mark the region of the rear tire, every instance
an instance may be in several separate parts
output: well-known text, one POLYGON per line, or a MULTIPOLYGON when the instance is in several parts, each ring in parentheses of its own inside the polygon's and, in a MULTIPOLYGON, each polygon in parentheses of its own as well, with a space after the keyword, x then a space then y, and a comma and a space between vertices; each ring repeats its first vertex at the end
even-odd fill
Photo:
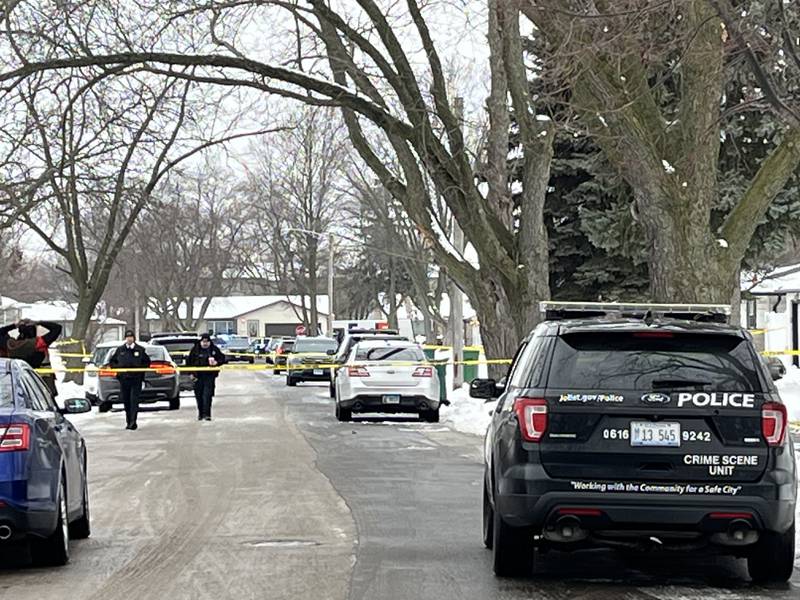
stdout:
POLYGON ((180 400, 180 395, 178 395, 178 396, 174 398, 169 400, 169 410, 179 410, 181 401, 180 400))
POLYGON ((493 534, 492 544, 493 548, 493 568, 497 577, 528 577, 533 573, 534 549, 531 529, 526 527, 519 528, 511 526, 505 523, 497 511, 493 511, 493 520, 492 524, 493 534))
POLYGON ((112 407, 112 403, 108 402, 100 402, 99 406, 98 407, 98 411, 101 413, 106 413, 110 411, 112 407))
POLYGON ((86 459, 84 457, 84 474, 83 497, 83 513, 81 517, 69 525, 69 535, 70 539, 85 539, 90 537, 91 533, 91 523, 89 501, 87 476, 86 459))
POLYGON ((338 421, 343 422, 347 422, 351 421, 352 417, 352 411, 349 409, 345 409, 341 407, 338 403, 336 403, 335 414, 338 421))
POLYGON ((423 411, 420 415, 422 419, 426 422, 431 423, 438 423, 440 419, 439 410, 437 409, 435 410, 423 411))
POLYGON ((287 375, 286 380, 286 385, 290 387, 295 387, 297 384, 297 380, 291 376, 287 375))
POLYGON ((329 391, 331 399, 336 397, 336 391, 334 383, 332 379, 329 384, 329 391))
POLYGON ((793 574, 795 553, 795 527, 794 522, 787 532, 780 534, 773 532, 762 532, 760 539, 754 546, 747 560, 749 575, 755 583, 780 583, 787 582, 793 574))
POLYGON ((59 496, 57 500, 58 512, 55 531, 46 539, 31 541, 31 558, 36 566, 63 566, 69 562, 69 540, 68 527, 66 523, 67 516, 66 511, 66 488, 63 474, 62 476, 59 489, 59 496))
POLYGON ((483 494, 483 540, 484 546, 488 549, 493 549, 493 541, 494 511, 491 505, 489 494, 486 483, 484 481, 483 494))

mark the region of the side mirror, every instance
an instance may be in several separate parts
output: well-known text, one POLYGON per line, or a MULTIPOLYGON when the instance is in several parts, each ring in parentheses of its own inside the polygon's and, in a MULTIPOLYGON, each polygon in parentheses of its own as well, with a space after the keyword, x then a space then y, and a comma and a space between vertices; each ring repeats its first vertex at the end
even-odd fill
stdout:
POLYGON ((776 356, 772 356, 770 357, 765 357, 765 362, 767 366, 772 380, 775 381, 782 379, 786 373, 786 368, 782 361, 776 356))
POLYGON ((329 356, 335 356, 337 352, 335 349, 328 349, 325 353, 329 356))
POLYGON ((72 398, 64 401, 64 408, 61 410, 62 414, 80 414, 90 412, 92 408, 91 404, 88 400, 81 398, 72 398))
POLYGON ((92 358, 88 356, 87 357, 83 357, 81 362, 84 364, 90 364, 92 360, 92 358))
POLYGON ((493 379, 475 379, 470 384, 470 397, 488 400, 493 400, 500 396, 497 382, 493 379))

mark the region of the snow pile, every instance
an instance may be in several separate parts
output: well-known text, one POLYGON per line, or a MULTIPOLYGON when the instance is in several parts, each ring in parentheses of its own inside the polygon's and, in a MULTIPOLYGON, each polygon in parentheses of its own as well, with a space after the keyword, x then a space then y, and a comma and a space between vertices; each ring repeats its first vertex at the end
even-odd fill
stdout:
POLYGON ((776 382, 781 398, 787 407, 788 415, 790 421, 796 421, 800 420, 800 369, 793 366, 787 366, 787 372, 785 376, 776 382))
POLYGON ((85 398, 85 390, 83 386, 73 382, 69 382, 57 381, 58 396, 58 400, 63 401, 67 399, 81 398, 81 399, 85 398))
POLYGON ((483 399, 470 398, 469 393, 469 385, 467 383, 461 388, 447 394, 452 405, 441 407, 440 412, 441 421, 456 431, 482 436, 484 435, 491 419, 490 413, 495 407, 496 401, 486 403, 483 399))

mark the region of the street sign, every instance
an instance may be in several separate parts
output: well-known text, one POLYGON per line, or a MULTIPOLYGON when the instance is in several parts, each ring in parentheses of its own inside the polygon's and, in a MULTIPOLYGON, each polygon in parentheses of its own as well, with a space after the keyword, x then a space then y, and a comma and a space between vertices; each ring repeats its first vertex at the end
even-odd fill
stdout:
POLYGON ((295 329, 295 332, 296 336, 302 336, 306 334, 306 327, 303 325, 297 325, 295 329))

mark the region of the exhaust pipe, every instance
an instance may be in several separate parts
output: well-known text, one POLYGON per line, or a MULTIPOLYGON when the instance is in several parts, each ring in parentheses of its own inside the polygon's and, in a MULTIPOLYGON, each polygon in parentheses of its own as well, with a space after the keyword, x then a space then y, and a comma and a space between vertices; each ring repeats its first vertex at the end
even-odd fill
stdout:
POLYGON ((743 546, 752 544, 758 541, 759 533, 754 530, 750 522, 742 519, 737 519, 730 522, 727 530, 723 533, 717 533, 712 536, 712 541, 718 544, 729 546, 743 546))
POLYGON ((546 540, 555 542, 566 543, 576 542, 584 540, 588 537, 588 532, 582 526, 580 519, 573 515, 566 515, 557 519, 554 524, 547 527, 544 532, 543 536, 546 540))
POLYGON ((11 538, 13 532, 10 526, 4 524, 0 526, 0 541, 5 541, 11 538))

